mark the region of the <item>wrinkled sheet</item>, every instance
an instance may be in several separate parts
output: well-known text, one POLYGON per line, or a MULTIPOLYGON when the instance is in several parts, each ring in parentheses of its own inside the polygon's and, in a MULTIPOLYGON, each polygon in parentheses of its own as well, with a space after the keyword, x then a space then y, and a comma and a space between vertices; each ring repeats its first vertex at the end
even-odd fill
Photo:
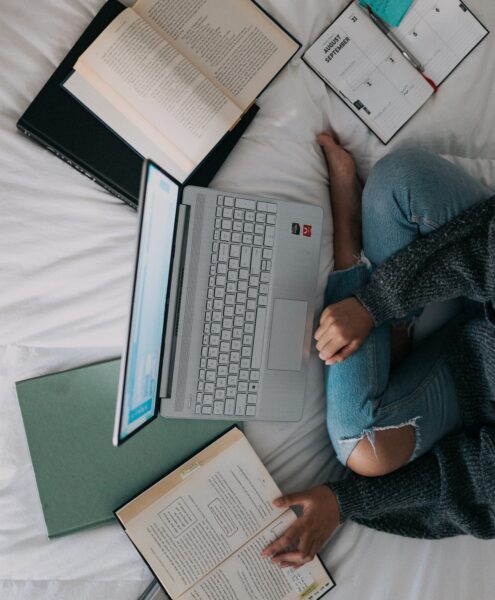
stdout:
MULTIPOLYGON (((136 213, 115 198, 16 131, 15 122, 102 4, 101 0, 0 0, 0 595, 0 599, 136 599, 150 579, 150 573, 117 524, 48 541, 13 381, 119 355, 123 341, 136 230, 136 213)), ((260 98, 261 112, 215 178, 214 185, 220 189, 307 201, 324 207, 324 230, 318 296, 321 305, 324 286, 332 264, 332 233, 325 163, 313 137, 330 124, 356 158, 363 179, 376 159, 403 142, 416 142, 455 161, 495 188, 495 37, 492 33, 388 147, 383 146, 297 57, 260 98)), ((378 600, 490 599, 495 588, 495 544, 465 537, 435 542, 403 539, 349 523, 340 528, 321 555, 338 584, 330 598, 378 600)), ((283 490, 293 492, 338 476, 340 472, 326 435, 322 367, 313 353, 304 418, 296 424, 258 423, 247 426, 248 436, 283 490)), ((261 3, 305 45, 317 37, 323 27, 343 9, 347 0, 265 0, 261 3)), ((495 4, 490 0, 469 0, 469 5, 491 31, 495 31, 495 4)))

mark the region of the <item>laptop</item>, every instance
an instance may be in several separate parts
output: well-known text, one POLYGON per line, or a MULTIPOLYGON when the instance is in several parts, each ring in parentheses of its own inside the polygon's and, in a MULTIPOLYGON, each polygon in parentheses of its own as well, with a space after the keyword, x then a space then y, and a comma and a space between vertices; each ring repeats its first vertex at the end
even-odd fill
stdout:
POLYGON ((139 206, 138 239, 128 331, 122 358, 113 441, 118 446, 159 415, 167 418, 196 419, 298 421, 302 416, 312 335, 321 240, 322 209, 302 202, 254 197, 191 186, 183 187, 151 161, 144 161, 139 206))

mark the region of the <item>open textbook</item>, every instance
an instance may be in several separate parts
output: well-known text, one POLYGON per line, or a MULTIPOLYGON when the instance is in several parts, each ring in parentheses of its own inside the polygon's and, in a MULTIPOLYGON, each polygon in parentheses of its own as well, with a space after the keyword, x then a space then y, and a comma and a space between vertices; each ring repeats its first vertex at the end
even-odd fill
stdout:
POLYGON ((423 105, 445 79, 480 42, 489 32, 460 0, 415 0, 398 27, 389 27, 374 17, 356 2, 352 2, 323 33, 303 56, 304 60, 378 137, 386 144, 397 132, 423 105))
POLYGON ((64 87, 138 152, 144 157, 153 159, 180 182, 184 181, 227 132, 232 129, 262 91, 301 46, 251 0, 138 0, 132 7, 125 10, 106 28, 76 62, 73 73, 64 83, 64 87))
POLYGON ((271 503, 281 492, 241 431, 233 428, 188 461, 116 511, 115 515, 171 600, 316 600, 323 597, 335 584, 317 556, 300 569, 283 569, 260 556, 261 551, 284 532, 297 518, 291 509, 275 509, 271 503))

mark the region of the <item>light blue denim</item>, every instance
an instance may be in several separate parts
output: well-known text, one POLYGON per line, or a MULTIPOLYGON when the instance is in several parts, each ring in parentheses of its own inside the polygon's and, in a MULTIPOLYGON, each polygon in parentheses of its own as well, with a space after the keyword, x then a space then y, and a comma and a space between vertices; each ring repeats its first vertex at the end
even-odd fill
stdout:
MULTIPOLYGON (((326 368, 327 407, 327 427, 338 458, 345 465, 357 442, 366 436, 373 444, 375 431, 409 424, 415 427, 416 442, 412 460, 428 451, 437 440, 461 427, 461 415, 445 346, 446 333, 453 325, 452 321, 425 339, 394 371, 390 370, 390 328, 388 323, 375 328, 359 350, 343 362, 326 368)), ((369 281, 372 269, 418 238, 437 229, 471 205, 493 195, 492 191, 444 159, 418 148, 407 148, 394 151, 380 160, 372 170, 364 188, 362 201, 363 253, 372 266, 361 264, 344 271, 334 272, 329 279, 326 292, 326 304, 331 304, 350 296, 369 281)))

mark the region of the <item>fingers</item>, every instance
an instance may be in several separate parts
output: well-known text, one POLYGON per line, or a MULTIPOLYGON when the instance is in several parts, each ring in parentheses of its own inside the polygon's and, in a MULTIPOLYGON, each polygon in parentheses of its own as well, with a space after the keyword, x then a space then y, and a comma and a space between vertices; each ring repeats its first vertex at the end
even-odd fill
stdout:
POLYGON ((289 494, 278 498, 273 501, 274 506, 278 508, 287 508, 291 506, 303 505, 308 501, 307 494, 303 493, 292 493, 294 494, 289 494))
POLYGON ((283 568, 301 566, 313 560, 314 556, 309 556, 299 551, 295 552, 289 552, 277 555, 272 558, 272 562, 278 565, 283 568))
POLYGON ((353 353, 357 351, 361 345, 361 342, 357 341, 354 341, 349 344, 345 346, 337 352, 332 355, 328 358, 324 359, 326 365, 333 365, 341 362, 350 357, 353 353))
POLYGON ((304 526, 298 520, 290 527, 289 527, 285 533, 262 551, 261 555, 265 557, 277 555, 298 542, 301 535, 301 532, 304 526))

